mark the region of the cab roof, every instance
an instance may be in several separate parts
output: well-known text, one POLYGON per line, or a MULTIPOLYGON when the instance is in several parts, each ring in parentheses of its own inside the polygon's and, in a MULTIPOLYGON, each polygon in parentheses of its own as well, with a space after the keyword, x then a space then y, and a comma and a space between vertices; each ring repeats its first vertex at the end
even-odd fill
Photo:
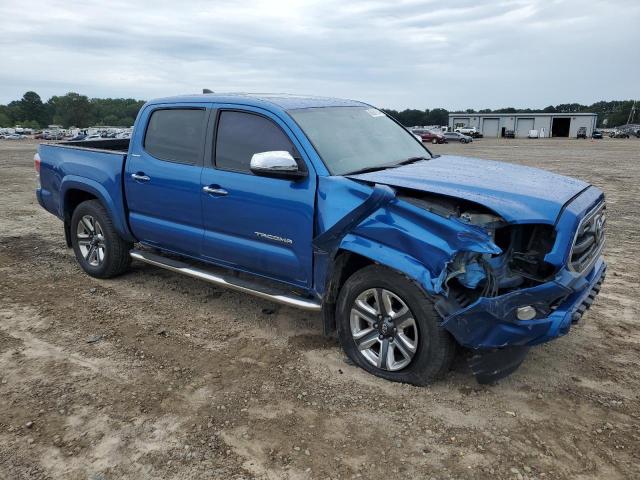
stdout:
POLYGON ((204 93, 161 98, 152 100, 146 103, 151 104, 207 102, 225 103, 261 107, 278 107, 283 110, 289 110, 309 108, 349 106, 370 106, 364 103, 352 100, 327 97, 286 94, 258 93, 204 93))

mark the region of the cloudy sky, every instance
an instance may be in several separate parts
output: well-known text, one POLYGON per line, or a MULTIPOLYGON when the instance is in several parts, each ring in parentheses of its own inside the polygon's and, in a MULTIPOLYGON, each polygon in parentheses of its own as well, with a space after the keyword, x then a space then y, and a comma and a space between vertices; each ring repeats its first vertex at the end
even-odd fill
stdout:
POLYGON ((31 0, 27 2, 0 0, 0 104, 19 98, 27 90, 36 90, 44 99, 73 90, 90 96, 148 98, 199 91, 204 87, 219 91, 281 92, 349 97, 391 108, 492 108, 504 106, 538 107, 567 102, 591 103, 601 99, 640 98, 640 1, 537 0, 338 0, 218 1, 182 0, 115 1, 31 0))

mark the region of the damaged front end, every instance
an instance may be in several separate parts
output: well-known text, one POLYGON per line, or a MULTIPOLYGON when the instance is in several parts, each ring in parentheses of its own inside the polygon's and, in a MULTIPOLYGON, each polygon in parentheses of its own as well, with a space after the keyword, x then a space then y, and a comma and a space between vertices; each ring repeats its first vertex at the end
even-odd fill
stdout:
POLYGON ((325 329, 334 325, 332 315, 341 277, 328 270, 342 252, 348 252, 400 271, 415 281, 433 298, 443 326, 461 345, 472 352, 469 364, 479 383, 489 383, 508 375, 518 368, 530 347, 565 334, 591 305, 600 288, 606 269, 602 256, 604 241, 604 196, 596 187, 589 187, 577 193, 563 205, 555 204, 554 208, 535 210, 534 215, 524 217, 526 210, 520 203, 499 213, 473 200, 392 185, 369 183, 369 179, 356 178, 357 182, 342 178, 331 177, 320 180, 318 207, 324 214, 320 216, 317 231, 321 232, 314 241, 317 284, 323 279, 329 279, 323 291, 326 308, 325 329), (343 196, 342 209, 328 208, 328 200, 332 191, 340 191, 343 196), (513 217, 522 212, 522 219, 513 217))
MULTIPOLYGON (((566 334, 592 304, 604 278, 606 266, 601 256, 602 247, 604 243, 603 232, 596 232, 575 244, 571 251, 576 252, 576 245, 588 245, 592 250, 589 264, 579 272, 563 264, 550 263, 558 250, 555 224, 511 224, 481 206, 425 195, 421 197, 405 197, 407 201, 435 213, 444 214, 451 220, 479 227, 488 235, 499 249, 500 253, 484 253, 462 250, 456 253, 446 267, 446 274, 436 307, 443 319, 442 325, 454 336, 459 344, 472 350, 469 364, 479 383, 490 383, 508 375, 517 369, 524 359, 530 347, 566 334)), ((578 233, 588 230, 582 221, 578 227, 578 233)), ((594 211, 604 212, 602 202, 594 211)))

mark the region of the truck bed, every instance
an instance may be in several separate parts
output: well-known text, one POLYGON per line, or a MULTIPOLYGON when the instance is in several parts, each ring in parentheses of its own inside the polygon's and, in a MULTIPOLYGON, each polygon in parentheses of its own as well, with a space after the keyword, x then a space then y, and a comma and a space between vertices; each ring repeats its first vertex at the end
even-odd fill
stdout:
POLYGON ((41 144, 37 150, 41 161, 40 172, 41 188, 38 194, 38 200, 45 209, 64 220, 66 211, 65 202, 72 202, 76 191, 88 192, 99 199, 112 214, 114 225, 125 239, 130 236, 126 220, 126 211, 123 193, 123 174, 127 151, 120 150, 123 140, 116 139, 91 142, 69 142, 41 144), (97 144, 96 148, 87 144, 97 144))

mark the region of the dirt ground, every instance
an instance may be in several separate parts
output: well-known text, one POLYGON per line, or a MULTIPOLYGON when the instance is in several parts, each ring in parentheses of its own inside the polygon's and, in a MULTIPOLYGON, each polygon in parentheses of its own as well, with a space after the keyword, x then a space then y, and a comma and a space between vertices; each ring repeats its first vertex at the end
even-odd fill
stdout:
POLYGON ((0 140, 0 479, 173 479, 530 478, 640 478, 640 287, 640 214, 640 140, 479 140, 472 144, 434 146, 435 153, 458 153, 531 165, 582 178, 604 189, 608 197, 608 277, 594 306, 568 336, 534 349, 518 372, 494 386, 479 386, 461 361, 447 379, 424 389, 386 382, 346 363, 336 340, 322 337, 320 316, 293 310, 135 262, 129 274, 105 282, 85 276, 64 243, 62 223, 39 207, 35 199, 32 159, 36 143, 0 140))

